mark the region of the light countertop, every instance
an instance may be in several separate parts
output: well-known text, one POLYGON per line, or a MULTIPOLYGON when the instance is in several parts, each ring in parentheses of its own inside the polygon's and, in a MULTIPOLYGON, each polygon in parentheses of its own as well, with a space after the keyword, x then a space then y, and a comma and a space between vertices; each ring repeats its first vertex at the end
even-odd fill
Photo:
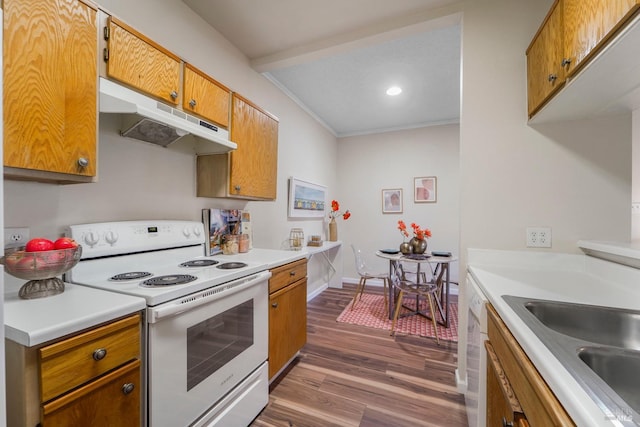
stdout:
POLYGON ((65 283, 65 291, 57 295, 34 299, 21 299, 17 294, 24 281, 4 273, 4 325, 6 338, 24 346, 30 347, 54 340, 141 310, 146 307, 145 300, 141 298, 65 283))
POLYGON ((640 270, 584 255, 558 254, 539 252, 500 251, 469 249, 468 270, 554 393, 578 426, 614 426, 615 414, 605 414, 588 395, 564 367, 501 297, 507 295, 635 309, 640 309, 640 270))
POLYGON ((341 242, 324 242, 322 246, 316 247, 307 246, 303 247, 299 250, 284 250, 270 249, 254 248, 245 253, 240 253, 233 255, 217 255, 217 257, 224 257, 229 259, 229 261, 266 263, 269 269, 305 258, 309 258, 315 254, 330 250, 341 246, 341 242))

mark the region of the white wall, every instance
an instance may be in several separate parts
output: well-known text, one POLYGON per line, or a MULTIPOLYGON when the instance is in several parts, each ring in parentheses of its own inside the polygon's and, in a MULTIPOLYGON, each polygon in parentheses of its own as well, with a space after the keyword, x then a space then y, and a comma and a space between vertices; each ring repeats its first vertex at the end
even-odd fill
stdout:
MULTIPOLYGON (((136 219, 177 219, 200 220, 201 208, 246 208, 252 212, 255 247, 279 248, 292 227, 302 226, 307 234, 321 234, 325 225, 322 221, 287 221, 288 177, 293 175, 310 181, 322 183, 332 189, 337 184, 333 171, 337 148, 336 139, 268 81, 249 67, 247 59, 179 0, 100 0, 100 5, 144 34, 209 74, 231 89, 241 94, 281 119, 279 129, 277 201, 247 202, 219 199, 197 198, 195 194, 195 157, 178 151, 119 137, 117 121, 111 116, 101 115, 100 124, 98 168, 99 179, 97 183, 62 186, 29 182, 5 181, 5 226, 30 226, 32 236, 54 236, 62 233, 64 226, 76 223, 136 219)), ((321 262, 322 257, 315 257, 310 266, 311 271, 317 268, 313 263, 321 262)), ((309 283, 309 293, 313 292, 320 283, 309 283)))
MULTIPOLYGON (((526 125, 526 66, 525 51, 553 1, 507 0, 467 0, 464 6, 463 31, 462 114, 460 126, 461 216, 461 277, 466 267, 466 248, 487 248, 525 250, 525 227, 530 226, 548 226, 552 228, 553 247, 545 251, 578 253, 577 239, 628 240, 630 235, 631 167, 631 115, 533 127, 526 125)), ((464 370, 464 340, 463 336, 459 346, 460 369, 464 370)), ((461 305, 460 324, 466 323, 466 309, 461 305)))
MULTIPOLYGON (((384 261, 372 255, 377 249, 398 248, 403 239, 397 227, 398 220, 402 220, 409 226, 413 222, 432 230, 432 238, 428 239, 429 250, 445 250, 457 255, 459 246, 459 127, 455 125, 443 125, 410 130, 344 138, 339 140, 337 167, 338 181, 336 193, 329 194, 330 198, 341 202, 342 207, 353 212, 349 220, 338 219, 339 239, 344 242, 344 271, 345 281, 357 278, 353 254, 349 246, 353 243, 368 255, 368 262, 382 271, 389 266, 384 261), (414 203, 414 177, 437 176, 437 203, 414 203), (403 212, 396 214, 382 214, 382 189, 397 189, 403 189, 403 212)), ((457 270, 451 279, 457 281, 457 270)))

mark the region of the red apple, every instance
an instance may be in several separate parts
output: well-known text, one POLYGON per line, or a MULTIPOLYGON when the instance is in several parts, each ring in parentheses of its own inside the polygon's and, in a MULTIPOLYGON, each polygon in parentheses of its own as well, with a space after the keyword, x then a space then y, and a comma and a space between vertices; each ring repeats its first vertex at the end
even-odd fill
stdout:
POLYGON ((76 241, 68 237, 64 237, 57 239, 54 243, 54 249, 58 250, 63 249, 76 248, 78 245, 76 241))
POLYGON ((54 243, 50 240, 43 238, 35 238, 28 241, 24 249, 28 252, 36 252, 54 250, 54 243))

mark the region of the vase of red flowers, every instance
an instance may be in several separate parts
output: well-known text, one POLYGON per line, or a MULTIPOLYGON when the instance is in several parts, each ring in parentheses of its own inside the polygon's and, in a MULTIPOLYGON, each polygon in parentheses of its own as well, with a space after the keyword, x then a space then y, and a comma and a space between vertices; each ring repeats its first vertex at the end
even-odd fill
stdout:
POLYGON ((336 217, 341 216, 345 220, 349 219, 351 215, 350 211, 348 210, 341 212, 339 202, 335 200, 332 200, 331 205, 331 210, 329 214, 329 222, 328 226, 329 232, 329 241, 337 241, 338 239, 337 226, 336 217))
POLYGON ((411 227, 413 230, 414 234, 413 238, 409 242, 412 249, 412 253, 417 254, 424 254, 426 251, 428 246, 427 243, 427 238, 431 237, 431 231, 426 228, 422 229, 418 224, 412 222, 411 227))
MULTIPOLYGON (((400 245, 399 249, 400 251, 403 255, 407 255, 412 253, 412 247, 410 243, 405 240, 400 245)), ((406 225, 403 220, 399 220, 398 223, 398 227, 397 227, 400 231, 403 238, 405 238, 409 236, 409 234, 407 230, 406 225)))

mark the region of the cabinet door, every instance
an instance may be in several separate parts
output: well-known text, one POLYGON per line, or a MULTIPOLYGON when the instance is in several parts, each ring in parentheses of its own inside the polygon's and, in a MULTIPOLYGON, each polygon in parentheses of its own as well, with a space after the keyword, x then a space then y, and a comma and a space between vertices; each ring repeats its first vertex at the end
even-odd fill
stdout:
POLYGON ((250 198, 276 200, 278 135, 278 120, 252 104, 247 100, 234 93, 232 99, 232 118, 230 136, 231 140, 237 144, 238 148, 230 153, 230 168, 229 191, 230 195, 250 198))
POLYGON ((489 342, 485 342, 487 357, 487 379, 486 390, 487 402, 486 425, 489 426, 512 425, 518 425, 519 420, 525 419, 524 413, 502 368, 493 348, 489 342))
POLYGON ((141 424, 140 400, 141 382, 140 361, 136 360, 49 403, 43 405, 43 425, 47 427, 87 426, 98 427, 127 426, 136 426, 141 424))
POLYGON ((564 0, 564 49, 565 55, 570 61, 568 72, 569 76, 576 72, 585 61, 589 57, 612 35, 635 13, 639 6, 640 0, 564 0))
POLYGON ((269 315, 269 378, 273 377, 306 343, 306 335, 307 313, 306 294, 307 282, 305 278, 270 295, 269 302, 270 306, 269 315))
POLYGON ((108 42, 107 76, 120 81, 161 100, 175 105, 179 104, 180 58, 113 17, 109 17, 107 23, 109 35, 108 42))
POLYGON ((79 0, 4 0, 4 75, 4 165, 8 167, 92 177, 96 175, 97 101, 97 9, 79 0))
POLYGON ((209 77, 189 64, 185 64, 184 73, 184 86, 183 109, 189 111, 214 122, 227 129, 229 123, 230 103, 230 91, 219 83, 209 77))
POLYGON ((528 110, 529 118, 565 83, 565 72, 563 66, 563 47, 562 0, 555 3, 527 51, 528 110))

